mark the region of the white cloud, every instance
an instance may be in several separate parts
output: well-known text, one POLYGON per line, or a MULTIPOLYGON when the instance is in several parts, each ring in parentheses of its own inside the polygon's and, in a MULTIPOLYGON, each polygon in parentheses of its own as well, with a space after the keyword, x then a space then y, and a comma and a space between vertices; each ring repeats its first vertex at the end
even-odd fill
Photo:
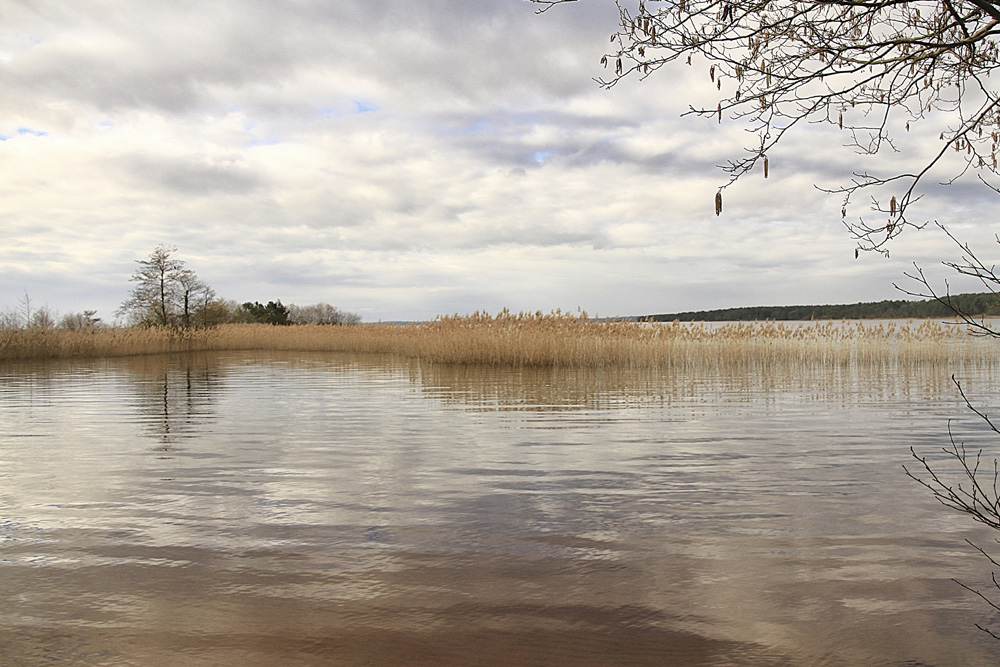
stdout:
MULTIPOLYGON (((176 245, 182 258, 221 294, 239 300, 326 301, 373 319, 411 319, 472 310, 577 308, 612 316, 753 304, 844 302, 895 297, 890 284, 914 259, 927 264, 952 250, 939 233, 899 243, 891 260, 853 257, 853 245, 841 225, 839 197, 821 194, 812 185, 844 183, 855 160, 837 133, 807 127, 771 156, 771 178, 755 175, 725 191, 725 215, 714 216, 714 193, 726 176, 715 166, 739 154, 749 135, 736 123, 679 117, 689 101, 711 97, 703 72, 687 67, 602 91, 593 81, 616 17, 613 2, 579 2, 541 14, 521 0, 445 0, 414 2, 179 3, 82 1, 73 3, 21 2, 0 9, 0 170, 0 214, 5 239, 0 248, 0 306, 14 305, 24 292, 63 311, 97 308, 108 318, 128 291, 133 262, 161 242, 176 245)), ((956 211, 974 239, 993 204, 987 193, 962 183, 941 197, 927 215, 956 211)))

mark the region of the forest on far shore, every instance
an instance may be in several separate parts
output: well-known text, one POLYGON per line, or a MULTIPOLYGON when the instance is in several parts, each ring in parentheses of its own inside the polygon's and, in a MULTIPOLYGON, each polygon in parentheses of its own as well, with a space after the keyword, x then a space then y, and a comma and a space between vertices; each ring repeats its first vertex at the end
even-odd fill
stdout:
POLYGON ((971 317, 1000 317, 1000 299, 994 293, 969 293, 945 297, 945 301, 950 301, 952 308, 938 300, 932 299, 915 301, 903 300, 891 300, 835 305, 777 306, 759 306, 650 315, 640 319, 663 322, 680 321, 741 321, 786 320, 871 319, 952 318, 956 315, 953 308, 971 317))

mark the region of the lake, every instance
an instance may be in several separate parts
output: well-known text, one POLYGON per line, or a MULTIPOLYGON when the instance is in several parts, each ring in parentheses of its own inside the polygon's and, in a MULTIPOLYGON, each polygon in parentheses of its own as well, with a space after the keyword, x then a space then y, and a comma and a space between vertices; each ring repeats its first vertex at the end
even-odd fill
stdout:
POLYGON ((639 370, 507 369, 438 366, 389 358, 318 354, 219 354, 0 365, 0 665, 986 665, 1000 663, 1000 644, 974 626, 1000 627, 1000 617, 952 579, 989 591, 990 565, 966 540, 998 553, 995 533, 940 505, 902 470, 912 446, 945 468, 948 423, 965 444, 997 454, 1000 444, 965 407, 949 376, 954 372, 982 408, 995 407, 996 367, 809 368, 702 375, 639 370))

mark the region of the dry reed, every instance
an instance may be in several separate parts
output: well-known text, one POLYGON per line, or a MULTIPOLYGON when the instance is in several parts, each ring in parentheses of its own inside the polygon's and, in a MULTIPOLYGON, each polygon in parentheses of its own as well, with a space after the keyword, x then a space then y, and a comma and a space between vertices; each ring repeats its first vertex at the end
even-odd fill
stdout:
POLYGON ((747 367, 800 363, 842 366, 856 364, 887 366, 916 363, 991 363, 1000 360, 1000 348, 991 340, 969 336, 962 327, 931 320, 910 322, 819 322, 813 323, 743 322, 714 325, 685 323, 659 324, 628 321, 598 321, 561 314, 516 314, 504 311, 494 316, 483 314, 441 317, 432 322, 406 325, 364 324, 349 326, 307 325, 285 327, 251 324, 230 324, 206 330, 147 329, 43 330, 0 330, 0 361, 52 358, 91 358, 201 351, 311 351, 382 354, 442 363, 496 366, 670 368, 741 365, 747 367))

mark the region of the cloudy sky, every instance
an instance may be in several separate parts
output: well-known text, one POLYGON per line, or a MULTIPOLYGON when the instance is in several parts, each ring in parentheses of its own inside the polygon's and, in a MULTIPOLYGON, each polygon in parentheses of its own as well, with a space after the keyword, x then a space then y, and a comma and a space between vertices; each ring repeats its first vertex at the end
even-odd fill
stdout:
MULTIPOLYGON (((618 16, 611 0, 583 0, 540 14, 524 0, 353 0, 221 1, 5 0, 0 9, 0 308, 15 307, 24 296, 64 313, 96 308, 107 321, 129 291, 134 262, 165 243, 224 298, 306 304, 322 301, 361 315, 365 321, 415 319, 480 310, 584 310, 602 317, 748 305, 843 303, 901 297, 891 286, 916 261, 944 280, 938 261, 958 258, 951 243, 936 229, 907 234, 894 245, 889 259, 870 253, 854 259, 854 245, 840 221, 840 199, 813 188, 844 183, 857 162, 836 131, 807 127, 771 157, 770 179, 749 179, 726 192, 726 211, 715 217, 713 194, 726 178, 716 165, 739 155, 748 136, 740 125, 679 117, 690 102, 709 99, 714 91, 704 72, 683 66, 605 91, 594 82, 618 16)), ((996 247, 990 215, 996 200, 984 189, 960 184, 924 203, 918 217, 942 220, 989 258, 996 247)))

